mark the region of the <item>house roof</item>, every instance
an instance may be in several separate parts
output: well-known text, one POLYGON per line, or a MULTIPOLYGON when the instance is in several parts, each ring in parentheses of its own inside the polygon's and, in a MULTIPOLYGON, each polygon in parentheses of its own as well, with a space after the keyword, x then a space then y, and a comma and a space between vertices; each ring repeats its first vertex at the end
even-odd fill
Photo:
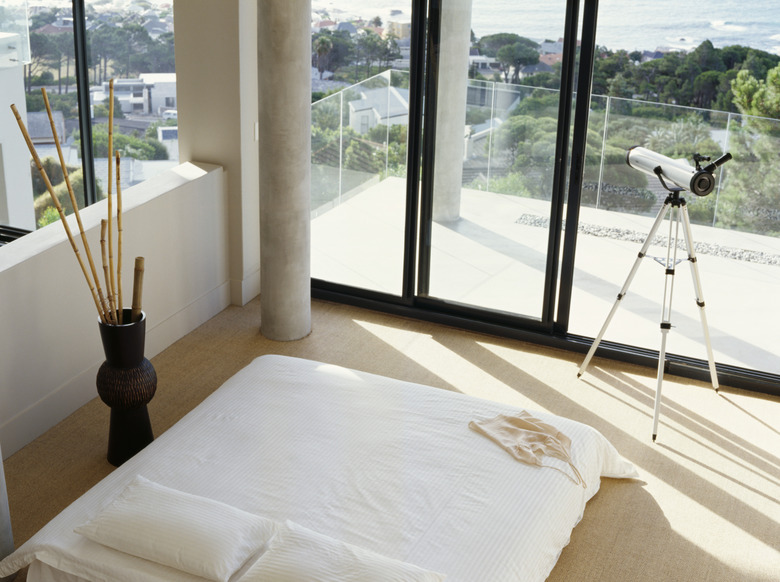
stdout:
POLYGON ((549 53, 547 54, 541 54, 539 60, 540 62, 551 66, 556 63, 562 62, 563 58, 562 53, 549 53))
POLYGON ((380 119, 387 119, 407 115, 409 107, 409 93, 408 89, 390 87, 388 92, 388 88, 381 88, 364 90, 361 94, 361 98, 349 102, 349 107, 355 112, 370 110, 374 110, 380 119))
POLYGON ((525 66, 521 70, 524 75, 530 75, 543 72, 552 72, 553 70, 551 66, 545 63, 540 61, 539 63, 532 65, 525 66))
MULTIPOLYGON (((46 112, 27 112, 27 131, 33 143, 48 143, 53 144, 54 140, 48 115, 46 112)), ((61 142, 66 138, 65 133, 65 122, 63 112, 55 110, 52 114, 57 132, 61 142)))

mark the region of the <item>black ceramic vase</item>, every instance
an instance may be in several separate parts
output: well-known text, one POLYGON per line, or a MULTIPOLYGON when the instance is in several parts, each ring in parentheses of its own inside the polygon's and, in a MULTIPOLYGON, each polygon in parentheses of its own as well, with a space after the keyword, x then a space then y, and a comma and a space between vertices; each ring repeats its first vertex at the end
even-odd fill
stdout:
MULTIPOLYGON (((121 325, 109 325, 99 321, 100 333, 106 359, 98 371, 96 381, 99 397, 111 408, 107 459, 113 466, 119 466, 154 440, 147 407, 156 390, 157 378, 153 365, 144 355, 146 317, 143 311, 138 321, 121 325)), ((123 321, 130 321, 131 309, 123 309, 123 321)))

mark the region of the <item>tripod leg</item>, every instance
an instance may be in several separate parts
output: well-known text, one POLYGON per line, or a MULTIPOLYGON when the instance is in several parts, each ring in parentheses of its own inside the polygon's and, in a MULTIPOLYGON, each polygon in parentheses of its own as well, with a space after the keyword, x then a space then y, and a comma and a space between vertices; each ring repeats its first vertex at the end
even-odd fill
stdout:
POLYGON ((716 368, 711 344, 705 309, 705 304, 702 291, 701 281, 699 276, 697 260, 695 253, 691 227, 687 209, 683 204, 682 210, 684 233, 689 261, 691 265, 691 270, 696 297, 696 302, 699 308, 706 348, 711 379, 714 390, 718 391, 719 387, 716 368))
POLYGON ((630 272, 597 336, 594 340, 578 372, 577 377, 580 378, 587 368, 605 333, 611 320, 624 296, 625 296, 642 260, 645 256, 648 249, 656 233, 671 205, 668 199, 659 211, 655 220, 634 263, 630 272))
POLYGON ((657 437, 659 420, 660 414, 661 396, 663 378, 665 363, 666 341, 670 325, 668 323, 666 328, 662 322, 661 327, 662 338, 661 343, 661 348, 659 354, 657 374, 657 381, 654 408, 653 420, 652 441, 655 442, 657 437))
POLYGON ((676 205, 673 209, 669 224, 669 233, 667 245, 667 252, 665 262, 665 274, 664 293, 660 328, 661 332, 661 346, 659 352, 657 374, 657 380, 653 418, 652 439, 654 443, 657 436, 660 411, 662 386, 665 363, 667 337, 671 326, 671 317, 674 282, 677 260, 678 238, 681 213, 680 206, 676 205))

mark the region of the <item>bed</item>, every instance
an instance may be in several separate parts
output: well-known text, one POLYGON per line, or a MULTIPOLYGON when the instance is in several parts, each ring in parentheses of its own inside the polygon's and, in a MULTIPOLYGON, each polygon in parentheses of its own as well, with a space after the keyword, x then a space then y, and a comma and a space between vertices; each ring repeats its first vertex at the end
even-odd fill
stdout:
POLYGON ((536 581, 546 579, 603 477, 633 478, 636 471, 597 430, 575 421, 539 411, 527 412, 570 438, 571 463, 545 456, 543 468, 519 461, 491 439, 469 426, 474 420, 521 413, 519 409, 470 396, 313 361, 267 354, 254 360, 155 441, 79 498, 0 564, 0 579, 28 565, 30 582, 133 581, 165 581, 356 580, 536 581))

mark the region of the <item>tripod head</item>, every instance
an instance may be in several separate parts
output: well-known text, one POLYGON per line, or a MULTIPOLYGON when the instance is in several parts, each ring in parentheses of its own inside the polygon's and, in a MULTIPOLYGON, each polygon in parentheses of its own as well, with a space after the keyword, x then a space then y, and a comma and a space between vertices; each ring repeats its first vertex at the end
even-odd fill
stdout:
POLYGON ((666 184, 670 182, 682 190, 687 190, 699 196, 705 196, 711 193, 715 185, 715 179, 712 174, 716 168, 732 158, 731 154, 727 153, 706 166, 701 167, 701 161, 711 161, 709 157, 694 153, 695 168, 684 161, 672 159, 642 147, 636 146, 628 150, 626 158, 627 164, 633 168, 648 174, 657 176, 666 190, 675 191, 666 184))

